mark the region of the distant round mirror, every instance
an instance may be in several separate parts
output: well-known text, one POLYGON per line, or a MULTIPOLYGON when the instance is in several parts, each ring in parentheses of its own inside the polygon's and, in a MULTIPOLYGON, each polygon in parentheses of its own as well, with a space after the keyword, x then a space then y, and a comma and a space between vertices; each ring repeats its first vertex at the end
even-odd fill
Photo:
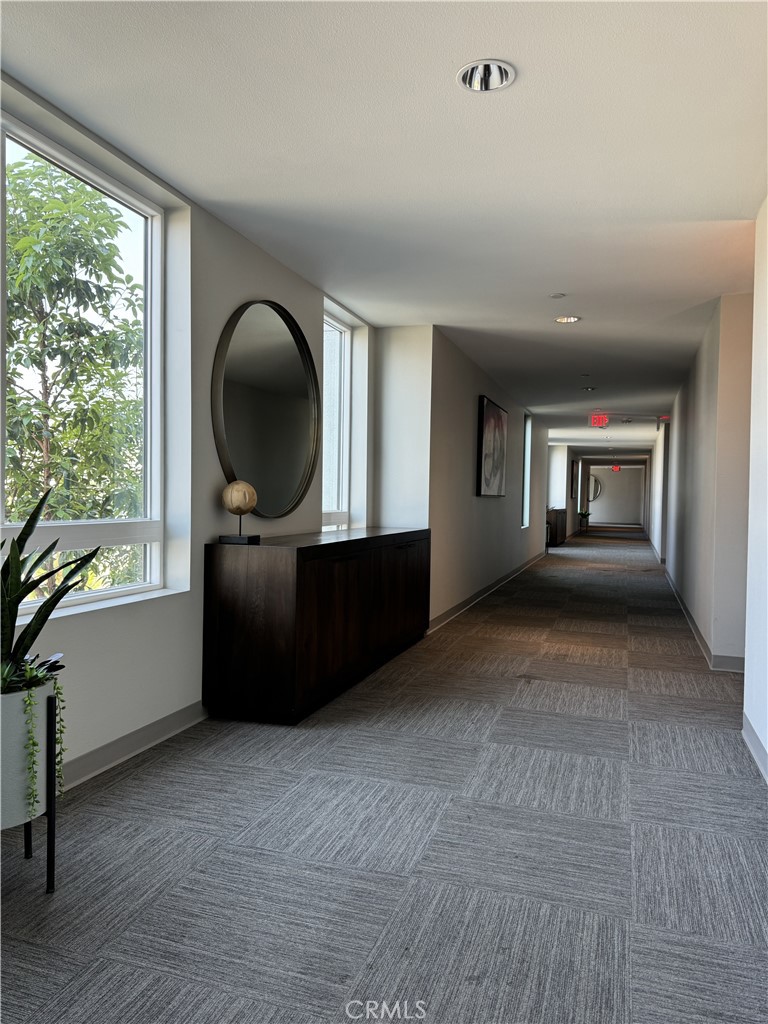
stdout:
POLYGON ((288 311, 277 303, 265 300, 245 303, 234 312, 223 329, 215 356, 212 378, 212 416, 216 448, 227 481, 244 480, 254 486, 259 497, 253 515, 276 519, 293 511, 306 494, 316 469, 319 449, 320 395, 313 359, 303 331, 288 311))
POLYGON ((602 489, 602 482, 596 477, 590 474, 588 481, 588 499, 590 502, 598 499, 601 493, 602 489))

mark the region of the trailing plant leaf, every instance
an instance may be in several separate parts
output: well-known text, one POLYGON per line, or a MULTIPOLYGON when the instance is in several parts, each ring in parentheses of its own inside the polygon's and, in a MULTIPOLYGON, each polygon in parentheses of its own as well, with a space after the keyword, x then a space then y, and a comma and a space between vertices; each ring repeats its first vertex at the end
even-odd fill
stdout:
POLYGON ((37 702, 33 689, 28 689, 24 695, 24 713, 27 737, 26 735, 25 749, 27 756, 27 811, 29 819, 36 817, 39 800, 37 783, 38 779, 38 764, 39 744, 37 743, 35 729, 37 718, 36 712, 37 702))

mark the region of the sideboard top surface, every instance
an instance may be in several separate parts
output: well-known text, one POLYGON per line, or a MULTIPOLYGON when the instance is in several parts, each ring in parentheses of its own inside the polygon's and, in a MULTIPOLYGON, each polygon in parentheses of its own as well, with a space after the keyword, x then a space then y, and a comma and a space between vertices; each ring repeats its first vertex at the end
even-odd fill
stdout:
MULTIPOLYGON (((430 531, 425 529, 382 528, 371 527, 363 528, 323 531, 312 533, 266 537, 262 537, 260 547, 269 547, 296 548, 296 549, 335 545, 352 541, 361 541, 394 538, 400 536, 408 540, 427 539, 430 535, 430 531)), ((242 550, 248 550, 249 545, 231 545, 242 550)), ((213 546, 220 546, 214 542, 213 546)))

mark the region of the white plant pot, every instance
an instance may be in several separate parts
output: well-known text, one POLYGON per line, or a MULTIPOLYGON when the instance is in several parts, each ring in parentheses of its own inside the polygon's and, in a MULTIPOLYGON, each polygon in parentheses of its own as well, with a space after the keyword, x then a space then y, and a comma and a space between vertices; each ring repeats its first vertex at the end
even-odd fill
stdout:
MULTIPOLYGON (((27 804, 28 779, 26 742, 27 732, 23 698, 26 691, 4 694, 0 696, 0 761, 1 781, 0 800, 0 825, 3 829, 15 826, 30 820, 27 804)), ((46 741, 47 697, 53 694, 53 681, 32 691, 36 699, 35 718, 35 733, 39 748, 37 778, 38 803, 36 813, 41 814, 45 811, 47 790, 46 783, 46 741)))

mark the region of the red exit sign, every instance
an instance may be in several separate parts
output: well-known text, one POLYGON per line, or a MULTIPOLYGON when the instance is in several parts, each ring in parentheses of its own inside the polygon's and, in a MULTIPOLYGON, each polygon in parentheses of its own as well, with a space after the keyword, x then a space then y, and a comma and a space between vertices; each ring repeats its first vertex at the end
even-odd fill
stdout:
POLYGON ((621 471, 621 466, 619 465, 614 465, 610 468, 612 472, 617 473, 621 471))
POLYGON ((592 413, 590 419, 590 426, 595 427, 604 428, 608 426, 609 418, 607 414, 603 413, 592 413))

